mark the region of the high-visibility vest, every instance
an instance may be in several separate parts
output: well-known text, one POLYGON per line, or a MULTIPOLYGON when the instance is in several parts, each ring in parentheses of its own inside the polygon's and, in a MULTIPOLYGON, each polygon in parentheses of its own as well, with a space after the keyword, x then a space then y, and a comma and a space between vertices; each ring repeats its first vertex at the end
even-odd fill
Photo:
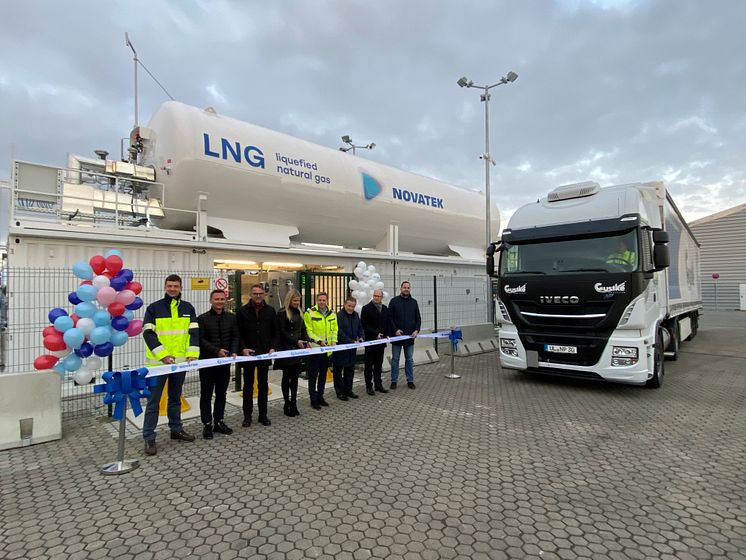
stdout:
POLYGON ((636 256, 635 252, 631 251, 619 251, 609 256, 606 261, 608 264, 629 265, 634 264, 636 260, 636 256))
POLYGON ((304 317, 304 321, 307 333, 310 339, 315 342, 321 344, 325 339, 329 345, 333 345, 337 343, 338 328, 336 315, 329 308, 326 317, 319 311, 317 305, 305 310, 304 317))
POLYGON ((167 296, 147 307, 143 320, 143 336, 146 348, 146 366, 161 365, 161 360, 167 356, 174 356, 177 362, 182 362, 189 358, 199 358, 199 329, 195 311, 190 303, 167 296))

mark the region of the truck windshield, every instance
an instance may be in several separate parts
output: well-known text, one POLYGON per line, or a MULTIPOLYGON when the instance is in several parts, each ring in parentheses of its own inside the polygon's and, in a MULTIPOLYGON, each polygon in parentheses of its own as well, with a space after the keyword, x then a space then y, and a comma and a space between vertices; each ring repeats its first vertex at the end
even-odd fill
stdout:
POLYGON ((636 229, 619 235, 554 241, 544 241, 516 244, 504 243, 501 251, 499 271, 501 275, 538 274, 554 275, 564 273, 607 273, 630 272, 638 269, 638 247, 636 229))

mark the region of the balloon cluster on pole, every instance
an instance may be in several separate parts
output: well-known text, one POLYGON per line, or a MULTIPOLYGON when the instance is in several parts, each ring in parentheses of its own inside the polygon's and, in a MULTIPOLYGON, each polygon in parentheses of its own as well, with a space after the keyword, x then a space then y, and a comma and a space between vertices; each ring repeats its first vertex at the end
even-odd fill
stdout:
POLYGON ((384 303, 388 303, 390 296, 388 292, 384 291, 384 283, 381 278, 374 265, 367 265, 364 261, 360 261, 353 270, 356 279, 350 280, 348 285, 353 297, 357 300, 356 310, 359 314, 363 305, 371 301, 374 290, 382 290, 384 303))
POLYGON ((101 358, 111 355, 115 348, 122 346, 132 337, 141 334, 143 321, 134 318, 134 312, 144 305, 139 295, 143 286, 135 280, 132 270, 124 268, 121 251, 112 248, 103 255, 94 255, 88 262, 78 261, 72 266, 72 274, 81 281, 76 290, 69 293, 66 300, 74 306, 72 314, 61 307, 52 308, 48 314, 49 325, 42 330, 43 344, 46 352, 35 359, 34 366, 37 370, 54 369, 63 376, 70 373, 77 384, 87 384, 93 379, 95 371, 100 370, 104 364, 101 358))

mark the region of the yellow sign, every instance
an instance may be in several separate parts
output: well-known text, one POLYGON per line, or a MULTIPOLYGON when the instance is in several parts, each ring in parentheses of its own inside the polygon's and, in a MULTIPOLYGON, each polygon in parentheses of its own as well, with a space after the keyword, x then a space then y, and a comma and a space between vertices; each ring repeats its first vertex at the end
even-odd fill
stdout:
POLYGON ((210 279, 206 277, 192 277, 191 280, 191 290, 210 290, 210 279))

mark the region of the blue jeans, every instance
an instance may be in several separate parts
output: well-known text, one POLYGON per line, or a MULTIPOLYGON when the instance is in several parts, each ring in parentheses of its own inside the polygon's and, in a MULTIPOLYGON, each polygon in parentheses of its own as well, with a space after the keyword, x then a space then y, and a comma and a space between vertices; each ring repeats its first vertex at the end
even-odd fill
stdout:
POLYGON ((391 382, 396 384, 399 376, 399 361, 402 348, 404 349, 405 363, 405 374, 408 382, 413 382, 414 378, 413 368, 414 364, 413 354, 414 350, 414 344, 404 346, 392 344, 391 375, 391 382))
POLYGON ((187 372, 181 372, 165 375, 157 376, 157 385, 149 389, 151 392, 146 408, 143 426, 143 437, 145 441, 155 440, 156 436, 156 429, 159 417, 159 406, 162 393, 167 379, 168 381, 168 401, 167 410, 170 432, 178 432, 182 431, 181 411, 181 406, 180 402, 184 380, 187 372))

